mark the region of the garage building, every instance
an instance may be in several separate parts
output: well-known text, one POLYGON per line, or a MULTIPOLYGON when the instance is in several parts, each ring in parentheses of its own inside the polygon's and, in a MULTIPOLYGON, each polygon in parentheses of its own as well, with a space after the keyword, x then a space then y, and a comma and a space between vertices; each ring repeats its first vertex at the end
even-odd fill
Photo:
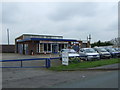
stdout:
MULTIPOLYGON (((60 49, 71 48, 72 48, 76 50, 77 52, 82 46, 82 41, 80 41, 72 39, 63 39, 63 36, 59 36, 43 35, 36 35, 28 34, 25 34, 21 35, 22 36, 16 38, 15 41, 15 52, 17 53, 24 54, 28 55, 34 53, 34 54, 49 53, 58 53, 62 50, 60 49)), ((87 42, 86 45, 86 47, 89 47, 89 42, 87 42)))

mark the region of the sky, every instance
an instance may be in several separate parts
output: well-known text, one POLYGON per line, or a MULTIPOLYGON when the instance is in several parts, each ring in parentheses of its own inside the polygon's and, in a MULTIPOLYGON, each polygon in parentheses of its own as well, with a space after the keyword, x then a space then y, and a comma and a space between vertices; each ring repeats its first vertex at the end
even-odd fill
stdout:
POLYGON ((92 38, 91 42, 96 42, 99 40, 104 41, 108 41, 114 38, 118 37, 118 3, 116 2, 3 2, 1 6, 3 7, 0 11, 2 14, 2 20, 0 23, 1 26, 2 24, 2 28, 0 32, 2 32, 2 40, 0 43, 5 44, 7 44, 7 28, 9 29, 10 35, 10 44, 14 44, 14 42, 15 38, 23 34, 28 34, 57 35, 61 35, 65 38, 69 39, 86 40, 88 35, 91 34, 92 38))

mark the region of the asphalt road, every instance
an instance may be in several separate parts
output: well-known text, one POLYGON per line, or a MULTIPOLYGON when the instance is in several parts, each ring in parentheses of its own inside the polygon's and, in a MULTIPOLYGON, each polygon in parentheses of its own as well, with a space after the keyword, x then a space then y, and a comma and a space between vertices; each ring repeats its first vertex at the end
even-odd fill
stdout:
POLYGON ((107 72, 100 74, 95 75, 97 76, 90 76, 92 75, 88 76, 83 76, 83 78, 81 79, 77 78, 79 79, 73 82, 65 83, 64 83, 57 85, 56 85, 51 88, 118 88, 118 71, 107 71, 107 72))

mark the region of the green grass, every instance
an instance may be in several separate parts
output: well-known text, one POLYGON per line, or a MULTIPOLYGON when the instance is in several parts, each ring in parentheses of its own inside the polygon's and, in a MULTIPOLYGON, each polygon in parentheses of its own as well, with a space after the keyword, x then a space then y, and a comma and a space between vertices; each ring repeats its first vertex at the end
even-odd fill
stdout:
POLYGON ((69 70, 75 70, 82 69, 95 67, 100 66, 113 64, 118 63, 120 63, 120 58, 118 59, 119 58, 115 59, 108 59, 104 60, 92 61, 87 61, 79 62, 75 63, 77 62, 73 63, 69 63, 69 65, 67 66, 61 65, 56 67, 52 67, 48 69, 56 71, 69 70))

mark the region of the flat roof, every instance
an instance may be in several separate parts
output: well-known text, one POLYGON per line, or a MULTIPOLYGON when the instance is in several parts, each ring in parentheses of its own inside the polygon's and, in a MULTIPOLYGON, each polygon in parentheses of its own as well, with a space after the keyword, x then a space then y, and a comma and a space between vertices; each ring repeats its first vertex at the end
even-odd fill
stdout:
POLYGON ((29 38, 27 39, 20 40, 16 41, 19 42, 32 41, 73 41, 74 42, 78 40, 68 39, 54 39, 42 38, 29 38))
POLYGON ((39 34, 41 35, 37 34, 22 34, 25 36, 45 36, 58 37, 64 37, 61 35, 62 36, 58 35, 51 35, 39 34))
POLYGON ((40 36, 45 37, 43 36, 48 37, 59 37, 63 38, 63 36, 61 35, 51 35, 39 34, 23 34, 18 37, 14 39, 19 39, 20 37, 27 36, 40 36))

